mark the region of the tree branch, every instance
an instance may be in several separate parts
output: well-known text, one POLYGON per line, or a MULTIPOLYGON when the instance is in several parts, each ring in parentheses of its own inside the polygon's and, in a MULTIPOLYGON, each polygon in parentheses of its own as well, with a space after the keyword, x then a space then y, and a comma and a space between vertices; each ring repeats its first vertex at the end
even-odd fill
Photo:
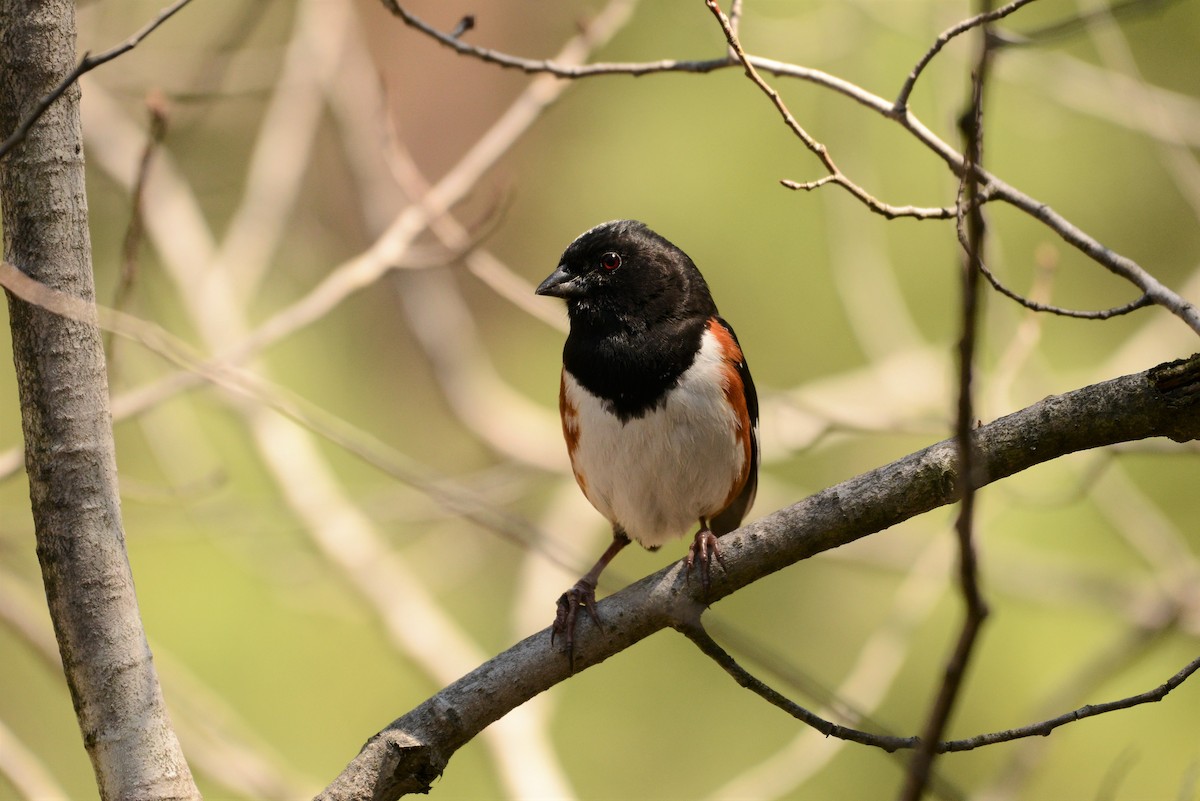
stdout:
POLYGON ((1098 715, 1160 701, 1200 669, 1200 658, 1198 656, 1157 687, 1139 694, 1116 700, 1097 704, 1088 704, 1050 719, 1020 727, 941 743, 937 745, 938 752, 960 752, 998 743, 1036 736, 1047 736, 1056 729, 1064 725, 1098 715))
MULTIPOLYGON (((731 675, 740 685, 826 736, 879 748, 890 753, 904 749, 923 748, 923 739, 915 736, 906 737, 870 733, 828 721, 787 698, 745 669, 713 639, 697 620, 677 625, 678 629, 702 651, 731 675)), ((1037 736, 1048 736, 1053 730, 1067 724, 1109 712, 1127 709, 1147 703, 1160 701, 1200 669, 1200 658, 1198 656, 1157 687, 1139 694, 1108 702, 1087 705, 1049 719, 1020 727, 953 740, 935 742, 931 749, 935 753, 963 752, 990 745, 1037 736)))
POLYGON ((920 801, 930 777, 937 744, 946 728, 965 681, 966 672, 988 611, 979 586, 977 555, 974 540, 974 514, 976 493, 975 456, 971 447, 971 432, 975 422, 973 390, 978 322, 979 291, 983 249, 987 231, 979 198, 980 188, 976 167, 982 165, 984 130, 983 100, 990 64, 990 50, 988 40, 989 0, 983 0, 984 10, 977 18, 983 26, 976 64, 972 74, 970 100, 960 122, 965 141, 966 167, 962 172, 958 194, 956 228, 963 251, 958 369, 959 389, 955 430, 961 491, 955 527, 958 542, 959 582, 964 604, 964 616, 957 641, 944 669, 943 679, 926 722, 921 743, 912 757, 900 795, 901 801, 920 801))
POLYGON ((519 70, 531 74, 547 74, 570 79, 601 75, 615 75, 620 74, 636 76, 659 72, 686 72, 705 73, 739 64, 731 57, 703 60, 681 60, 667 59, 651 62, 626 62, 574 63, 552 59, 532 59, 515 56, 491 49, 474 46, 462 41, 454 32, 443 32, 413 14, 396 0, 382 0, 384 6, 407 25, 460 54, 503 67, 519 70))
POLYGON ((110 49, 94 56, 86 52, 74 69, 67 73, 51 91, 39 100, 27 114, 16 125, 12 132, 0 145, 0 159, 4 158, 10 150, 24 140, 33 126, 49 108, 59 98, 84 74, 120 56, 136 47, 144 39, 168 19, 188 4, 192 0, 177 0, 173 4, 163 9, 141 29, 124 41, 110 49))
MULTIPOLYGON (((714 577, 708 596, 701 598, 701 587, 690 583, 678 562, 603 600, 598 606, 603 628, 584 620, 575 649, 575 671, 585 670, 662 629, 685 626, 698 618, 705 606, 802 559, 848 543, 958 499, 960 479, 956 472, 956 444, 951 438, 835 486, 748 525, 721 539, 727 570, 714 577)), ((1049 398, 974 430, 973 438, 980 487, 1069 453, 1162 435, 1179 442, 1200 438, 1200 354, 1189 358, 1049 398)), ((550 647, 549 629, 534 634, 453 683, 372 737, 359 754, 319 797, 325 801, 349 799, 393 799, 405 793, 426 791, 456 750, 510 710, 571 676, 566 658, 550 647)))
POLYGON ((908 107, 908 102, 917 81, 925 68, 949 41, 958 36, 977 27, 1008 16, 1034 0, 1014 0, 1000 8, 982 13, 956 24, 939 35, 934 43, 918 61, 906 79, 895 101, 894 112, 898 115, 904 114, 908 107))
POLYGON ((918 738, 876 734, 837 724, 826 720, 787 698, 753 675, 739 664, 727 651, 719 645, 698 621, 682 623, 676 627, 705 654, 732 676, 737 683, 798 720, 827 736, 880 748, 890 753, 916 747, 920 742, 918 738))
POLYGON ((897 207, 880 201, 844 174, 836 164, 826 146, 812 137, 793 115, 777 90, 765 81, 743 48, 733 23, 721 10, 717 0, 706 0, 706 5, 721 27, 731 51, 742 66, 747 76, 772 102, 780 114, 785 124, 820 161, 829 174, 822 179, 805 183, 786 181, 781 182, 786 188, 809 190, 831 183, 842 187, 871 210, 889 219, 905 216, 910 216, 922 219, 935 218, 942 219, 953 217, 955 213, 952 208, 937 208, 897 207))
POLYGON ((980 260, 979 269, 989 283, 997 292, 1031 311, 1078 319, 1093 320, 1105 320, 1126 314, 1153 304, 1152 300, 1144 293, 1132 301, 1122 305, 1099 310, 1078 310, 1040 302, 1021 294, 1005 285, 984 262, 980 260))

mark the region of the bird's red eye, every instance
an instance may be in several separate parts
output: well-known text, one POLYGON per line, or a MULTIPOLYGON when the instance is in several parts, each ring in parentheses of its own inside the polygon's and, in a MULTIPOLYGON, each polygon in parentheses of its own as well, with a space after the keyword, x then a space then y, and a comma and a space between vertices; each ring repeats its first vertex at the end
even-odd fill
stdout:
POLYGON ((622 263, 621 256, 615 252, 605 252, 600 258, 599 263, 605 270, 610 271, 617 269, 622 263))

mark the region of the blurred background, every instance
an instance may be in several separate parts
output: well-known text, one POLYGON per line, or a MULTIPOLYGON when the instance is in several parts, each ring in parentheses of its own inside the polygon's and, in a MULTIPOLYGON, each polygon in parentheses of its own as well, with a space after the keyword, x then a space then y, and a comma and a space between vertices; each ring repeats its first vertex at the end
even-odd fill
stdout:
MULTIPOLYGON (((762 399, 763 477, 755 517, 950 435, 960 260, 952 221, 883 219, 836 187, 793 193, 778 182, 818 180, 825 173, 740 70, 559 81, 464 58, 409 28, 374 0, 258 3, 193 3, 129 54, 86 76, 83 113, 98 299, 163 327, 205 356, 239 360, 253 378, 217 367, 207 377, 125 338, 110 338, 109 359, 127 538, 143 615, 174 721, 203 793, 212 800, 309 797, 339 772, 370 735, 479 663, 552 622, 555 598, 591 564, 611 535, 571 481, 555 408, 565 310, 531 293, 575 235, 604 219, 638 217, 693 256, 746 349, 762 399)), ((1149 441, 1061 459, 983 490, 977 520, 984 592, 993 610, 949 734, 958 738, 1022 725, 1159 686, 1200 651, 1200 464, 1195 446, 1149 441)), ((999 53, 987 103, 986 164, 1194 302, 1200 295, 1200 5, 1183 2, 1122 3, 1114 16, 1099 0, 1029 5, 1001 27, 1030 41, 999 53)), ((866 799, 894 796, 906 758, 823 738, 740 688, 675 632, 663 632, 520 708, 456 754, 432 792, 442 798, 866 799)), ((908 736, 920 730, 961 617, 953 577, 953 510, 940 510, 772 576, 715 606, 706 618, 717 638, 783 693, 841 723, 908 736)), ((13 371, 0 371, 0 798, 96 795, 41 599, 13 371)), ((1193 678, 1160 703, 1090 719, 1037 738, 939 758, 934 797, 953 799, 1200 799, 1200 686, 1193 678)), ((1157 307, 1103 323, 1032 314, 988 290, 983 317, 977 413, 985 422, 1045 397, 1193 353, 1194 333, 1157 307)), ((720 58, 725 40, 704 4, 419 0, 410 9, 443 31, 474 15, 465 42, 531 58, 617 62, 720 58)), ((974 4, 936 0, 749 1, 741 31, 748 52, 825 71, 889 99, 940 32, 976 11, 974 4)), ((794 114, 854 181, 892 205, 950 206, 957 183, 943 163, 896 125, 825 87, 772 77, 794 114)), ((1013 209, 991 204, 988 259, 1009 287, 1049 303, 1095 310, 1132 300, 1137 292, 1013 209)), ((975 45, 965 36, 935 58, 912 95, 912 112, 955 148, 975 45)), ((99 0, 79 6, 79 50, 100 51, 124 39, 160 10, 158 2, 99 0)), ((683 542, 653 554, 627 549, 604 576, 603 595, 682 556, 683 542)))

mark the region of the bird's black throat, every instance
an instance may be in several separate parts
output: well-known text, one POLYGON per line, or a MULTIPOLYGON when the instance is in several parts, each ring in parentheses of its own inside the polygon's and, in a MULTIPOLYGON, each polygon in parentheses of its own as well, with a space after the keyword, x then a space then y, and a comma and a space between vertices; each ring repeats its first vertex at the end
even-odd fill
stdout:
POLYGON ((699 349, 707 321, 703 318, 667 319, 648 327, 629 324, 611 317, 604 320, 589 319, 588 314, 572 314, 571 330, 564 347, 564 367, 584 388, 609 404, 610 411, 624 422, 641 417, 662 404, 669 390, 676 386, 681 376, 692 364, 699 349))

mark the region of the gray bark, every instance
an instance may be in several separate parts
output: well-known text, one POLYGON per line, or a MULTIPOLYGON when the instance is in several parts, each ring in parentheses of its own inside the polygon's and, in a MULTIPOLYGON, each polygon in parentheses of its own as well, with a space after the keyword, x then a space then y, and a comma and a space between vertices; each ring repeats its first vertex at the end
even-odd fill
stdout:
MULTIPOLYGON (((167 716, 139 612, 124 541, 105 364, 99 329, 95 325, 62 317, 8 295, 8 303, 38 557, 65 672, 86 749, 94 766, 101 799, 167 799, 200 797, 167 716)), ((3 207, 4 259, 38 281, 91 303, 94 297, 79 111, 79 88, 75 86, 49 108, 23 141, 0 164, 0 203, 3 207)), ((75 25, 73 0, 0 0, 0 134, 6 135, 75 65, 75 25)))

